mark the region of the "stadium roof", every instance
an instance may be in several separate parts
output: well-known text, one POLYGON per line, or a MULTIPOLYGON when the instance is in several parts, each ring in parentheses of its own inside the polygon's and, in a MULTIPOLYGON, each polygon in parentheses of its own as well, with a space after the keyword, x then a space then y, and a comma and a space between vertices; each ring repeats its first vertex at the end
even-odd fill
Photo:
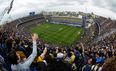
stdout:
MULTIPOLYGON (((10 13, 10 14, 12 17, 13 18, 17 18, 28 15, 29 12, 34 11, 38 12, 43 10, 46 11, 75 11, 79 12, 77 11, 88 12, 92 12, 98 15, 106 17, 110 17, 114 19, 116 19, 116 0, 14 0, 14 4, 12 9, 10 13)), ((2 11, 8 6, 11 1, 12 0, 0 0, 0 15, 2 11)))

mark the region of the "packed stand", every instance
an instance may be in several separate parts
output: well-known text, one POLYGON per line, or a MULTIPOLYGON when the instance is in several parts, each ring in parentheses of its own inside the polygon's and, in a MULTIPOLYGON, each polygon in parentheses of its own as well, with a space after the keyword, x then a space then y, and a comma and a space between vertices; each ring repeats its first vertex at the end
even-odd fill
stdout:
POLYGON ((57 47, 51 47, 49 44, 45 43, 44 44, 40 42, 37 34, 33 34, 32 37, 28 36, 21 35, 18 33, 11 30, 6 30, 1 29, 0 32, 0 71, 106 71, 107 67, 108 66, 109 66, 108 69, 113 68, 112 71, 114 71, 116 70, 116 66, 114 66, 116 62, 116 55, 115 50, 116 52, 116 47, 115 42, 116 44, 115 38, 116 40, 116 35, 113 35, 112 38, 109 38, 105 41, 109 41, 112 46, 105 46, 106 45, 110 43, 105 44, 104 42, 104 46, 105 47, 99 47, 96 45, 95 45, 91 47, 87 47, 82 43, 78 44, 77 47, 73 48, 69 47, 71 48, 57 47), (111 63, 105 60, 109 59, 110 58, 111 63), (111 66, 113 67, 110 67, 111 66))

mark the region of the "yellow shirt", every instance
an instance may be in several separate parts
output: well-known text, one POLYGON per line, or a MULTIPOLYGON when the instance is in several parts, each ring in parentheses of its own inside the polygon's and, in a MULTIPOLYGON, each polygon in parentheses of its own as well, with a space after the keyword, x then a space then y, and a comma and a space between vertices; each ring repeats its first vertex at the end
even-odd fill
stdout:
POLYGON ((40 55, 37 59, 37 62, 42 62, 43 60, 41 56, 40 55))
POLYGON ((71 57, 70 61, 69 62, 71 65, 73 63, 75 59, 75 55, 73 54, 71 57))

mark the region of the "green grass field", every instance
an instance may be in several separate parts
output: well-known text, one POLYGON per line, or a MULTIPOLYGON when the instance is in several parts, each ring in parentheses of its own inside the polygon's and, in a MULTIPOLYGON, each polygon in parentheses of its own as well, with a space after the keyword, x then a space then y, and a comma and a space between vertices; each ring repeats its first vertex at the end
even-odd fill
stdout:
POLYGON ((33 27, 30 29, 32 33, 36 33, 40 36, 38 37, 43 40, 48 42, 49 43, 59 45, 68 46, 72 45, 75 41, 79 40, 81 36, 84 32, 85 31, 81 28, 79 28, 70 26, 55 24, 51 24, 46 23, 42 24, 37 25, 39 26, 33 27))

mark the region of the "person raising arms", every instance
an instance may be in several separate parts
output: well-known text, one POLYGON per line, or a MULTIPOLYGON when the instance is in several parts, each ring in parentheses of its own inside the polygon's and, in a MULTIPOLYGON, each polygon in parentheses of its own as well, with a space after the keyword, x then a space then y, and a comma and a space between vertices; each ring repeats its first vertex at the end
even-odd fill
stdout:
POLYGON ((22 62, 20 56, 15 50, 12 50, 9 54, 9 59, 11 63, 11 70, 14 71, 30 71, 30 66, 34 60, 37 55, 37 47, 36 40, 38 39, 38 35, 37 34, 33 34, 32 36, 33 46, 31 55, 26 59, 25 58, 22 62))

